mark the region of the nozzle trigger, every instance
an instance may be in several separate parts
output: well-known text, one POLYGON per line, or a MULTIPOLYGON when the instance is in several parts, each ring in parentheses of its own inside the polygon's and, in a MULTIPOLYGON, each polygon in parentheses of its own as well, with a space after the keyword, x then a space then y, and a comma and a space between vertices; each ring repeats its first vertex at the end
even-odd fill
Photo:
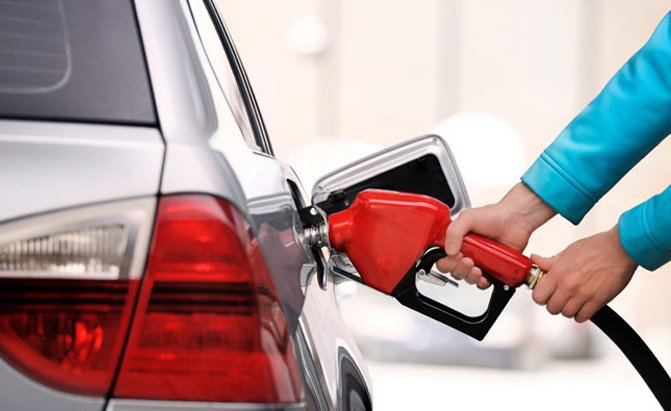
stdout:
POLYGON ((439 272, 432 270, 427 271, 421 268, 417 273, 417 278, 431 284, 442 286, 444 286, 448 284, 458 288, 460 283, 451 279, 445 275, 439 272))

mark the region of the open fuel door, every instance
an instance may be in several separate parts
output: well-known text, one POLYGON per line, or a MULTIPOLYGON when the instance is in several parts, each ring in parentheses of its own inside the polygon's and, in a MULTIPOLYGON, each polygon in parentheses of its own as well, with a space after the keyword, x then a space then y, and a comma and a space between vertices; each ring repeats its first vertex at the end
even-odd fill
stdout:
POLYGON ((441 137, 434 135, 426 135, 400 144, 384 150, 341 168, 323 177, 315 184, 312 195, 312 203, 328 214, 340 211, 349 206, 358 193, 366 189, 380 189, 400 191, 427 195, 437 199, 448 205, 454 214, 471 205, 455 161, 448 146, 441 137))

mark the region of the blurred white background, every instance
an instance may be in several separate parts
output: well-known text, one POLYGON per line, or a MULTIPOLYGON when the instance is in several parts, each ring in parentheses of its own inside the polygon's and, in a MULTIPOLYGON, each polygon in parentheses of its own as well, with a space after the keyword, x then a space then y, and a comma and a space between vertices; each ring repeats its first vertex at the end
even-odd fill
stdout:
MULTIPOLYGON (((378 149, 435 130, 450 142, 475 206, 498 200, 547 144, 596 95, 613 73, 643 44, 670 6, 668 0, 491 0, 299 0, 252 2, 241 0, 219 0, 258 98, 277 156, 294 166, 309 193, 313 180, 328 171, 378 149)), ((376 409, 447 408, 459 403, 479 408, 513 402, 517 409, 560 409, 601 405, 611 409, 654 408, 655 402, 633 370, 599 335, 530 305, 528 292, 521 290, 515 298, 518 308, 510 322, 533 316, 535 330, 523 347, 533 344, 549 344, 569 333, 589 333, 591 354, 584 360, 561 361, 552 354, 532 367, 476 368, 371 362, 376 409)), ((612 227, 620 213, 665 188, 671 181, 671 139, 664 142, 613 189, 577 228, 557 217, 534 235, 528 249, 541 254, 554 254, 578 238, 612 227)), ((668 265, 652 273, 640 269, 629 286, 612 304, 644 337, 667 367, 671 369, 671 269, 668 265)), ((369 318, 380 318, 387 310, 371 306, 369 318)), ((359 289, 345 300, 369 301, 359 289)), ((492 333, 503 335, 511 331, 498 323, 492 333)), ((475 345, 469 350, 477 357, 486 347, 475 345)))

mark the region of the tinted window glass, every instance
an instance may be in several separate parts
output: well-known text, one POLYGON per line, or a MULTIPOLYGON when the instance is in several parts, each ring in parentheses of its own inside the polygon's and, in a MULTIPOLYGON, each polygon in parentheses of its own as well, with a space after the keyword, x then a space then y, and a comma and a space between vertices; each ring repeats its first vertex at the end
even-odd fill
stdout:
POLYGON ((152 124, 156 122, 137 26, 130 0, 0 0, 0 116, 7 117, 152 124))

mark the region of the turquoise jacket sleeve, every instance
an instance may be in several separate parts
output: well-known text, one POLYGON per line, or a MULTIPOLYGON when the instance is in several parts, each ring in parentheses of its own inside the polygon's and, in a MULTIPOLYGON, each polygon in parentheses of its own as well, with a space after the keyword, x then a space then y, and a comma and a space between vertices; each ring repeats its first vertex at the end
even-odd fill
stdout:
MULTIPOLYGON (((559 135, 522 176, 522 181, 560 214, 575 224, 579 223, 596 202, 609 190, 640 160, 671 132, 671 12, 662 20, 646 44, 618 71, 597 96, 559 135)), ((663 193, 624 213, 618 223, 622 244, 635 262, 648 269, 655 269, 671 259, 671 188, 663 193)))

